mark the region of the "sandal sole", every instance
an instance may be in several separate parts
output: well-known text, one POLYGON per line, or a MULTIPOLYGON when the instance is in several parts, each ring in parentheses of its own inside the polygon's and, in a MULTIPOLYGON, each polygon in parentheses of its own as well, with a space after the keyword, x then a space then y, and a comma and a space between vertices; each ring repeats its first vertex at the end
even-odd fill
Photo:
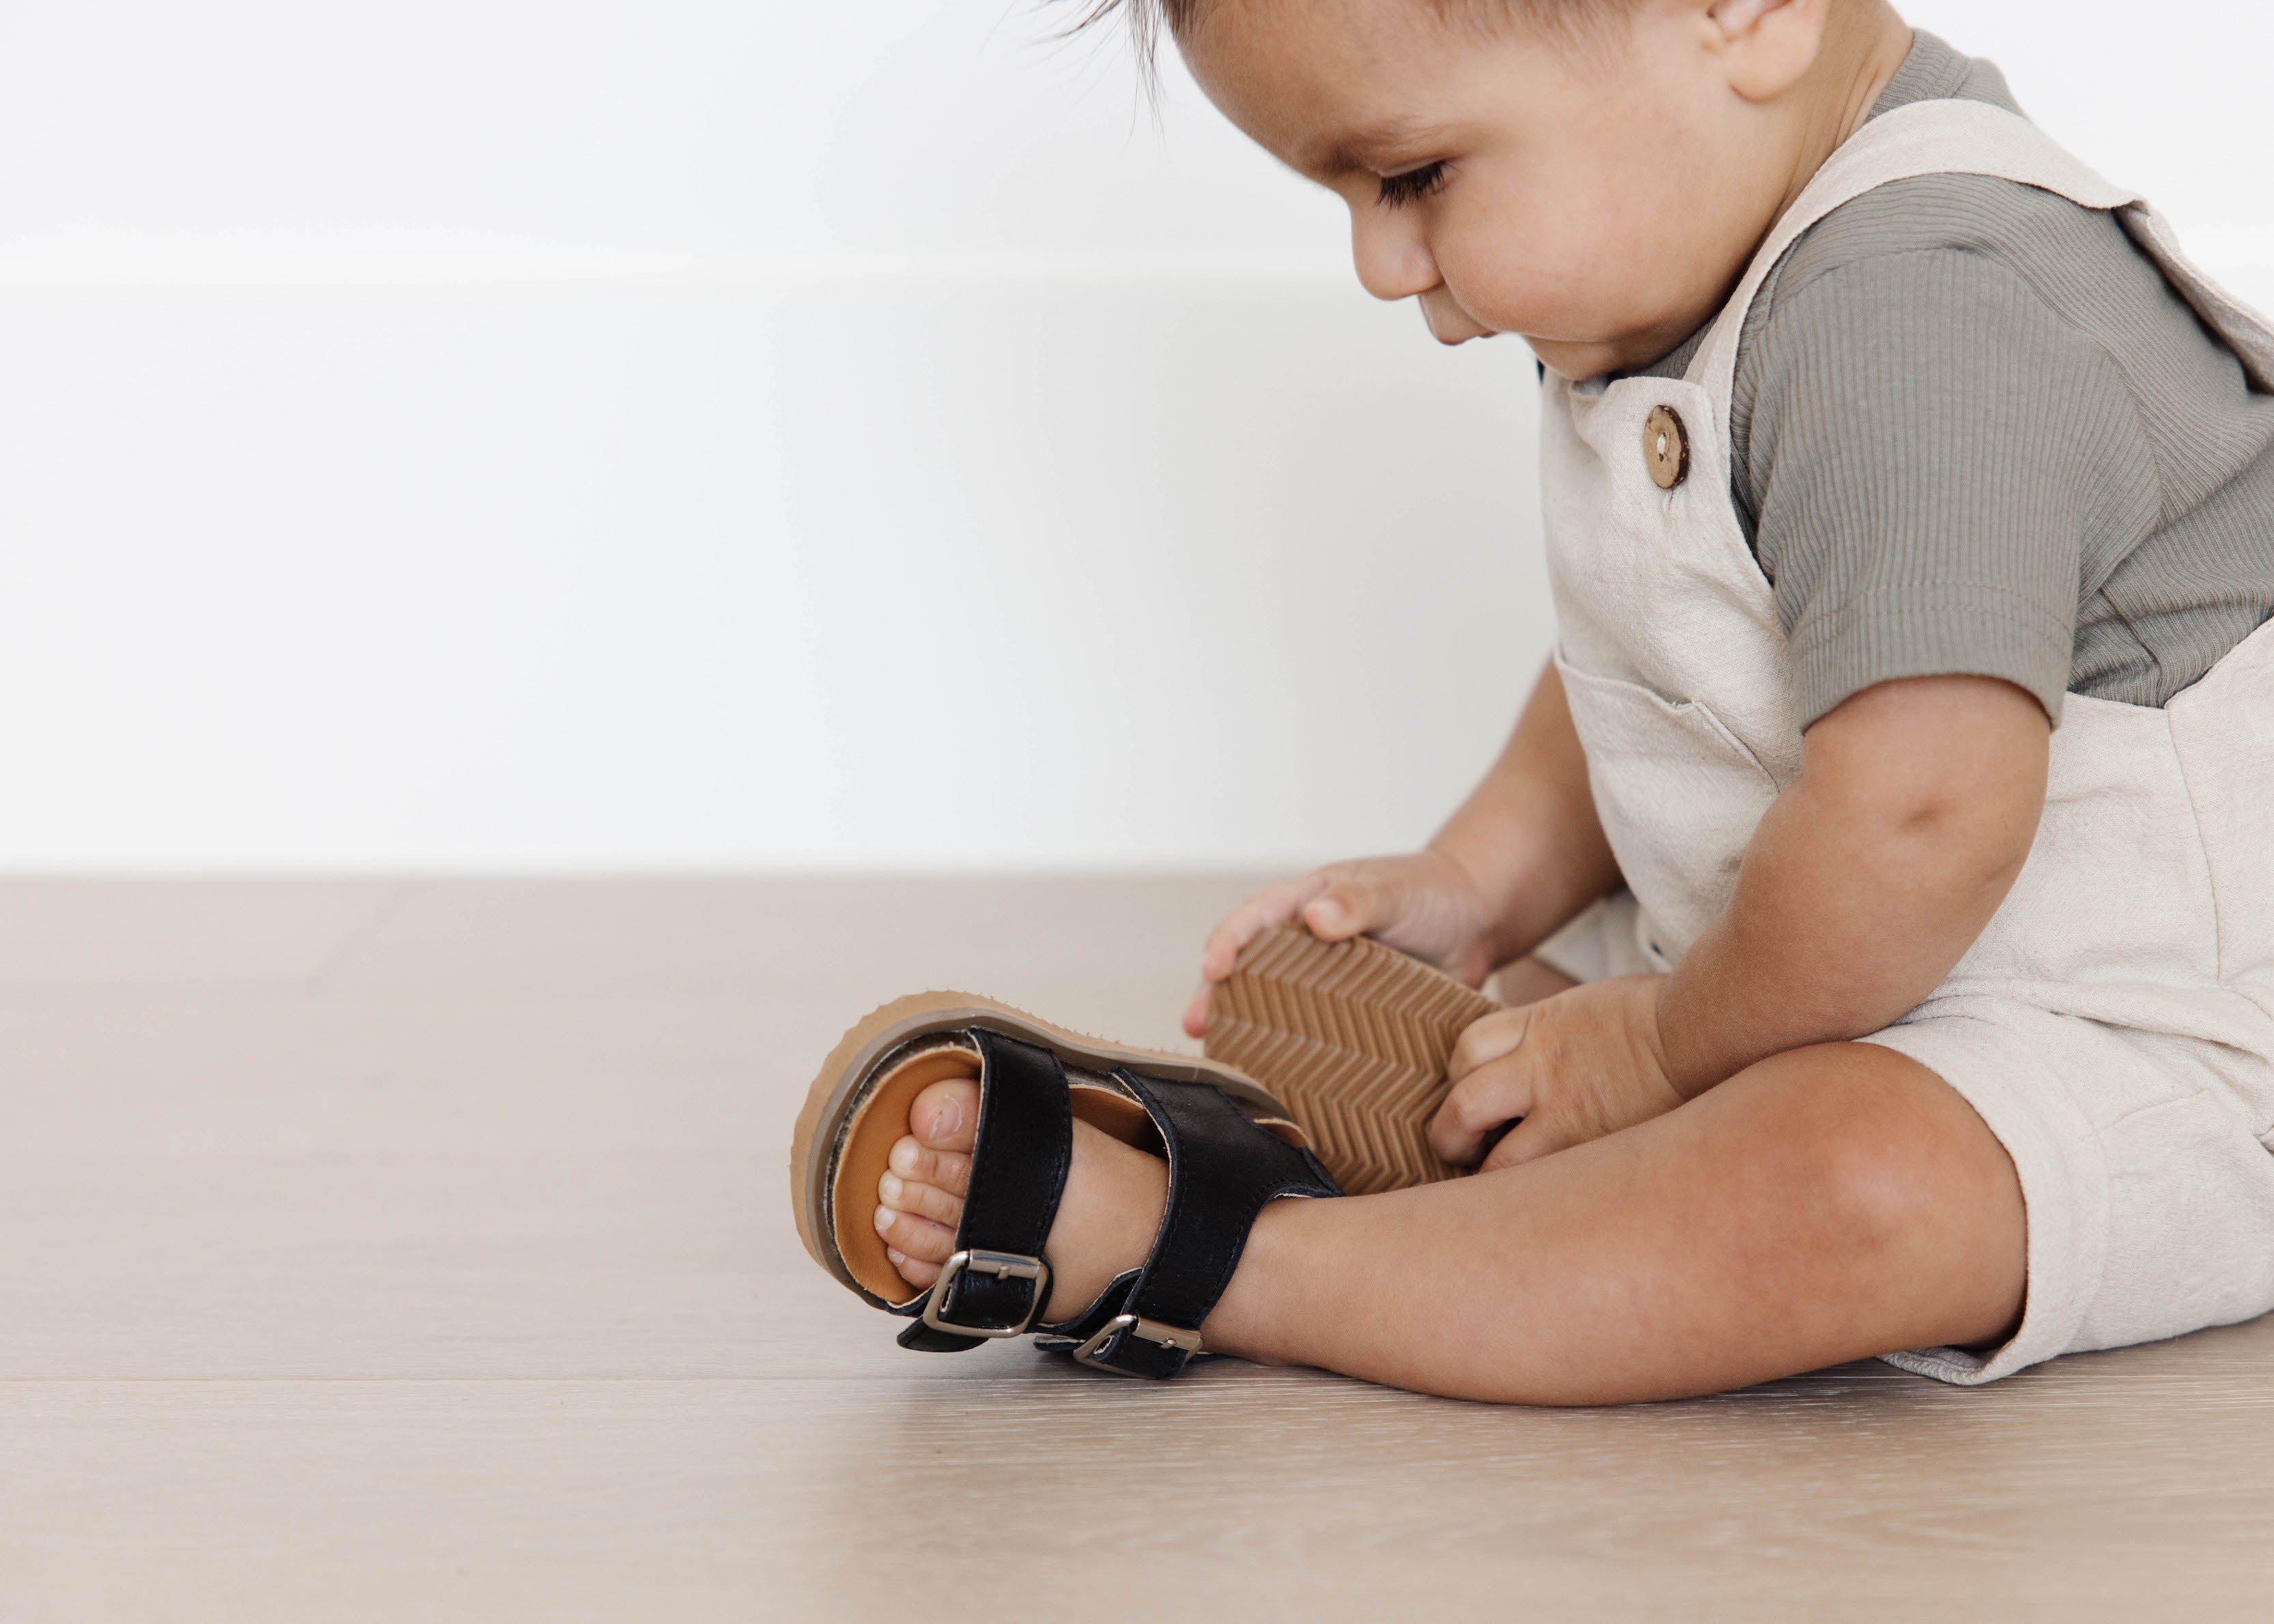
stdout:
POLYGON ((790 1155, 791 1198, 798 1234, 809 1254, 838 1281, 877 1307, 894 1305, 856 1281, 840 1252, 836 1237, 835 1196, 838 1166, 847 1148, 849 1125, 874 1087, 892 1068, 885 1063, 898 1052, 933 1037, 981 1026, 1050 1049, 1062 1062, 1102 1074, 1124 1066, 1170 1080, 1206 1082, 1222 1088, 1257 1119, 1289 1123, 1291 1115, 1276 1096, 1224 1061, 1113 1043, 1061 1027, 982 995, 935 990, 905 997, 882 1006, 849 1029, 823 1063, 796 1120, 790 1155))
POLYGON ((1439 1158, 1427 1145, 1427 1128, 1449 1088, 1445 1067, 1460 1032, 1502 1005, 1410 955, 1365 937, 1329 944, 1299 929, 1282 927, 1255 938, 1212 995, 1204 1045, 1208 1056, 1238 1068, 1276 1095, 1310 1137, 1314 1151, 1348 1194, 1371 1193, 1443 1180, 1469 1171, 1439 1158))

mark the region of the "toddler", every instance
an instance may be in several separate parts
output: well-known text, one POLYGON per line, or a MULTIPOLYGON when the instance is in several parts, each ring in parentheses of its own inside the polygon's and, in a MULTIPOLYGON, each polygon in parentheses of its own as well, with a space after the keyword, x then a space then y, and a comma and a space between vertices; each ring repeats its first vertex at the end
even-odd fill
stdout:
MULTIPOLYGON (((1498 761, 1423 852, 1334 865, 1254 898, 1216 929, 1201 965, 1211 985, 1268 927, 1380 938, 1511 1000, 1461 1034, 1429 1145, 1480 1175, 1346 1199, 1283 1168, 1219 1202, 1221 1274, 1186 1331, 1137 1307, 1096 1336, 1318 1365, 1441 1395, 1585 1403, 1700 1394, 1872 1354, 1947 1381, 1984 1382, 2067 1351, 2161 1338, 2274 1307, 2274 332, 2188 267, 2156 215, 2069 157, 2022 117, 1999 73, 1864 0, 1132 0, 1141 33, 1163 23, 1201 88, 1245 133, 1349 206, 1358 278, 1380 298, 1412 300, 1441 343, 1512 335, 1540 363, 1546 538, 1560 637, 1498 761)), ((1170 1149, 1080 1109, 1053 1151, 1037 1245, 989 1252, 961 1232, 990 1169, 980 1086, 946 1071, 898 1096, 890 1155, 861 1199, 934 1330, 983 1335, 943 1274, 1030 1297, 1020 1330, 1129 1306, 1209 1189, 1210 1128, 1130 1084, 1170 1149)))

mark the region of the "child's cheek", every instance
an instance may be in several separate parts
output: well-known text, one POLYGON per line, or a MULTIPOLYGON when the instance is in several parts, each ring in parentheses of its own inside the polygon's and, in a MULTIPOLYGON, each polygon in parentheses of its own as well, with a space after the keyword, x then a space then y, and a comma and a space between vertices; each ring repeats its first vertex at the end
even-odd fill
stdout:
POLYGON ((1610 180, 1600 165, 1554 164, 1503 159, 1480 162, 1468 173, 1466 189, 1449 189, 1436 246, 1439 273, 1473 316, 1499 330, 1583 342, 1599 341, 1623 328, 1616 305, 1623 267, 1617 266, 1618 221, 1599 189, 1610 180))
POLYGON ((1434 246, 1439 274, 1464 310, 1482 325, 1502 333, 1568 335, 1571 330, 1574 280, 1540 251, 1542 244, 1517 232, 1493 229, 1490 222, 1449 221, 1434 246))

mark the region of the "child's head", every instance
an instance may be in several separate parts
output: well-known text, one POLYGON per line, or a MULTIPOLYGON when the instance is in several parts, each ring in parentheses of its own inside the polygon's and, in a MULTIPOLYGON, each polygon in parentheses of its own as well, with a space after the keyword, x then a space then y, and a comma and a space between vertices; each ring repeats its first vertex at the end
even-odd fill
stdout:
POLYGON ((1337 192, 1351 208, 1357 274, 1382 298, 1418 297, 1433 334, 1448 343, 1497 331, 1520 334, 1558 371, 1579 377, 1655 360, 1714 312, 1762 235, 1824 156, 1859 123, 1909 42, 1886 0, 1101 0, 1095 15, 1128 5, 1143 36, 1165 21, 1200 86, 1235 124, 1291 167, 1337 192))

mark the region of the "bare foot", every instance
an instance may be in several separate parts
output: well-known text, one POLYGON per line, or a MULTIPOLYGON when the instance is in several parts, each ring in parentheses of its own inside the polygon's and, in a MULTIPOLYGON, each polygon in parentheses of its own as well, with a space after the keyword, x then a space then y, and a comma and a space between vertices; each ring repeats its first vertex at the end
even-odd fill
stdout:
MULTIPOLYGON (((1076 1119, 1073 1124, 1072 1155, 1061 1205, 1043 1250, 1051 1272, 1052 1292, 1042 1320, 1057 1323, 1086 1309, 1116 1276, 1141 1263, 1150 1250, 1167 1197, 1167 1164, 1076 1119)), ((877 1189, 881 1203, 875 1220, 894 1267, 915 1287, 930 1288, 952 1253, 969 1175, 979 1100, 978 1086, 969 1080, 937 1082, 917 1095, 910 1109, 909 1132, 894 1144, 877 1189)))

